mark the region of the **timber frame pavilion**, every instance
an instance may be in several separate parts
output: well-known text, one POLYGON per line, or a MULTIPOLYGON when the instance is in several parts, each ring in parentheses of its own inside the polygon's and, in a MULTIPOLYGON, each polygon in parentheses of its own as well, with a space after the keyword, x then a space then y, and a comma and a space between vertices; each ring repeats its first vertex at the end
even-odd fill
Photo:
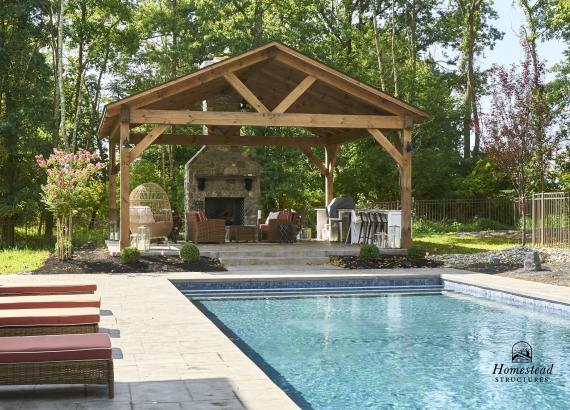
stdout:
POLYGON ((279 42, 274 41, 208 66, 194 72, 109 104, 105 106, 98 132, 98 138, 109 137, 109 182, 110 222, 116 222, 116 174, 120 174, 120 249, 129 245, 129 165, 152 144, 174 144, 262 146, 297 147, 324 176, 326 205, 333 199, 333 181, 336 159, 340 145, 367 137, 373 138, 393 158, 400 170, 402 221, 402 248, 411 246, 412 168, 412 127, 429 117, 426 112, 311 58, 279 42), (262 127, 290 127, 307 130, 311 135, 299 136, 256 136, 235 134, 223 131, 241 126, 262 127), (201 110, 202 101, 215 96, 238 93, 249 109, 233 112, 201 110), (177 125, 198 125, 216 127, 216 132, 200 135, 165 133, 168 128, 177 125), (134 128, 147 124, 153 126, 147 133, 130 132, 134 128), (324 164, 310 148, 325 148, 324 164), (120 148, 120 162, 116 162, 116 149, 120 148))

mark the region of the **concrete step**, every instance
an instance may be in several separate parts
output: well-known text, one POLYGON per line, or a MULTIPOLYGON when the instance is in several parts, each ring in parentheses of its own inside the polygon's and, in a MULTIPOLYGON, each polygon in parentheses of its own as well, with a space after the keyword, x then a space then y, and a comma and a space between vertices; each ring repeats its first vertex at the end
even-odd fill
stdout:
POLYGON ((292 256, 282 257, 222 257, 218 259, 226 266, 262 265, 321 265, 329 263, 329 256, 324 256, 300 257, 296 255, 292 256))
POLYGON ((201 253, 202 256, 215 257, 222 259, 227 258, 233 259, 234 258, 283 258, 292 257, 296 258, 315 257, 344 256, 358 255, 358 250, 354 250, 350 249, 346 250, 322 250, 300 249, 292 249, 290 250, 251 250, 223 250, 213 251, 203 250, 201 253))

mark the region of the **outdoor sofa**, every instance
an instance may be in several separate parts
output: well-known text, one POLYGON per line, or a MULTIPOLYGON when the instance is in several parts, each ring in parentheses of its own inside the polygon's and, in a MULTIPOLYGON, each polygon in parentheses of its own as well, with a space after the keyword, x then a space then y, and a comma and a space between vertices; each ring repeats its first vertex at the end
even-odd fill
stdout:
POLYGON ((109 335, 101 333, 99 334, 62 335, 38 336, 5 337, 0 341, 0 385, 75 384, 99 384, 108 385, 108 398, 114 398, 114 378, 111 341, 109 335))
MULTIPOLYGON (((0 337, 21 336, 68 334, 95 333, 99 331, 100 312, 99 308, 91 307, 84 307, 80 308, 54 308, 32 309, 8 309, 0 310, 0 337)), ((0 343, 4 343, 3 339, 0 343)))

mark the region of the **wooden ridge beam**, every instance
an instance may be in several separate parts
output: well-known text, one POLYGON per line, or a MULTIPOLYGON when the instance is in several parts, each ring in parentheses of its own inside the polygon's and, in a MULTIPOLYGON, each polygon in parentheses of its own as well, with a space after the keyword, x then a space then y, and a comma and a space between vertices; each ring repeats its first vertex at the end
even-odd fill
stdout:
POLYGON ((305 154, 312 164, 316 166, 319 170, 323 176, 328 176, 329 172, 327 168, 315 154, 307 147, 300 147, 301 151, 305 154))
MULTIPOLYGON (((141 155, 143 151, 151 145, 170 125, 159 124, 154 127, 144 138, 137 143, 135 147, 130 150, 129 157, 129 162, 134 161, 137 157, 141 155)), ((130 141, 132 144, 132 137, 130 141)))
POLYGON ((266 113, 270 112, 267 108, 257 97, 233 72, 229 72, 224 75, 224 77, 229 84, 258 112, 262 113, 266 113))
POLYGON ((307 91, 316 80, 316 77, 309 75, 298 84, 272 111, 274 113, 283 113, 287 111, 298 99, 302 95, 307 91))
POLYGON ((139 109, 131 112, 131 124, 151 124, 190 125, 194 124, 201 125, 222 125, 265 126, 340 128, 363 128, 372 129, 376 128, 391 129, 403 129, 404 119, 398 116, 364 115, 313 114, 283 113, 222 112, 193 111, 169 110, 157 110, 139 109))
POLYGON ((380 130, 376 129, 368 129, 368 131, 372 136, 387 152, 397 163, 400 167, 404 167, 404 160, 402 155, 390 142, 387 138, 380 130))
MULTIPOLYGON (((273 146, 296 147, 324 147, 326 142, 324 138, 313 136, 300 137, 286 136, 247 136, 243 135, 239 136, 207 135, 173 134, 163 134, 154 140, 153 144, 168 145, 229 145, 252 146, 273 146)), ((132 133, 129 139, 133 143, 137 143, 141 141, 145 138, 145 134, 141 133, 132 133)))

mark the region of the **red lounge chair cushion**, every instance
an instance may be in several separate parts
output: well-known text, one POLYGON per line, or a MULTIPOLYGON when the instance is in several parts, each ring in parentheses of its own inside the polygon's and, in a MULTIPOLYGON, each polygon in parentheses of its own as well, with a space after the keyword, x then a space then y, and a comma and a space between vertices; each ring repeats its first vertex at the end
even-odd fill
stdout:
POLYGON ((105 333, 95 333, 93 334, 61 335, 37 336, 3 337, 0 344, 0 363, 13 363, 34 362, 57 361, 79 360, 112 359, 112 349, 109 335, 105 333))
POLYGON ((7 309, 28 309, 51 308, 67 308, 90 307, 100 308, 100 297, 92 294, 63 294, 61 295, 45 295, 23 296, 0 297, 0 310, 7 309))
POLYGON ((25 294, 44 294, 67 293, 81 293, 94 292, 97 288, 96 284, 23 284, 0 284, 0 296, 4 295, 25 294))
POLYGON ((267 231, 269 228, 269 224, 267 223, 265 224, 260 224, 259 227, 262 231, 267 231))
MULTIPOLYGON (((100 318, 100 312, 98 308, 49 308, 45 309, 10 309, 0 310, 0 327, 33 326, 49 326, 72 325, 91 324, 98 323, 100 318)), ((3 344, 3 337, 1 341, 3 344)))

